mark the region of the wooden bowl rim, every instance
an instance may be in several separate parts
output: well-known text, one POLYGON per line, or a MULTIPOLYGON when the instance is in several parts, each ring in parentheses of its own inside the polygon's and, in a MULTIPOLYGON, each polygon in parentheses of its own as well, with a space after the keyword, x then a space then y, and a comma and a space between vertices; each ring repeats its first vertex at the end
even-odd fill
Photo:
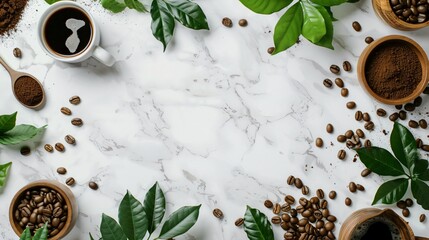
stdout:
POLYGON ((14 196, 10 204, 9 211, 9 220, 12 227, 15 233, 20 236, 24 230, 14 218, 14 212, 18 204, 18 201, 25 192, 31 189, 38 187, 46 187, 54 190, 61 194, 68 207, 67 212, 67 219, 63 228, 55 236, 48 238, 53 240, 63 238, 71 230, 70 227, 72 228, 74 215, 77 209, 73 209, 78 205, 74 204, 76 201, 74 195, 71 190, 64 185, 57 181, 53 180, 39 180, 30 183, 22 187, 14 196))
POLYGON ((357 67, 358 71, 358 78, 361 85, 367 93, 380 102, 391 105, 399 105, 407 103, 412 101, 420 95, 424 91, 428 84, 429 79, 428 76, 428 61, 429 61, 426 53, 420 45, 412 39, 402 35, 389 35, 376 40, 368 45, 364 50, 359 58, 357 67), (375 48, 389 41, 403 41, 409 44, 415 51, 418 56, 421 63, 422 69, 422 78, 420 82, 412 94, 406 97, 399 99, 390 99, 384 98, 376 94, 369 86, 366 80, 365 71, 365 66, 368 58, 375 48))
MULTIPOLYGON (((395 19, 396 19, 398 24, 405 28, 406 28, 410 30, 416 30, 429 26, 429 20, 426 21, 421 23, 409 23, 400 19, 394 12, 390 4, 390 0, 372 0, 375 1, 381 1, 388 6, 390 11, 384 11, 382 7, 379 11, 383 11, 385 15, 386 14, 390 15, 395 19)), ((392 27, 394 27, 393 25, 392 27)))

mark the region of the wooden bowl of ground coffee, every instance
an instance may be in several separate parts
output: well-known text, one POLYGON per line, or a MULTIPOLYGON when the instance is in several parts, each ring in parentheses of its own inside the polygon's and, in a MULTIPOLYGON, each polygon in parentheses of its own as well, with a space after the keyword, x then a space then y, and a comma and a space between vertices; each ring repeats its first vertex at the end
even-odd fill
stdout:
POLYGON ((411 39, 407 37, 399 35, 391 35, 379 39, 368 45, 361 55, 358 62, 358 78, 361 85, 369 94, 377 100, 386 104, 397 105, 404 104, 413 100, 419 96, 424 90, 428 84, 428 58, 421 46, 411 39))

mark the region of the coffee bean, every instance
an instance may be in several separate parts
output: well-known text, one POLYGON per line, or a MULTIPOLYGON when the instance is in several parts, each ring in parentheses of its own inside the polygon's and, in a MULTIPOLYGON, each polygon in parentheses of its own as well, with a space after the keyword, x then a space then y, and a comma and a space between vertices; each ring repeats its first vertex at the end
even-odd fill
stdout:
POLYGON ((415 105, 412 103, 407 103, 406 105, 405 103, 404 109, 407 111, 414 111, 415 109, 415 105))
POLYGON ((364 113, 363 114, 363 120, 367 122, 371 120, 370 115, 366 112, 364 113))
POLYGON ((422 222, 424 222, 426 218, 426 215, 425 214, 421 214, 419 217, 419 221, 422 222))
POLYGON ((299 203, 300 205, 305 207, 308 203, 308 200, 307 199, 302 197, 302 198, 299 199, 299 203))
POLYGON ((417 107, 421 106, 423 98, 422 100, 422 96, 421 98, 420 96, 416 98, 413 102, 414 106, 417 107))
POLYGON ((374 123, 371 121, 367 122, 366 122, 364 126, 365 129, 369 131, 372 131, 374 128, 374 123))
POLYGON ((295 177, 291 175, 290 175, 287 180, 287 184, 289 185, 293 185, 295 181, 295 177))
POLYGON ((347 138, 346 136, 342 135, 338 135, 337 137, 337 141, 341 143, 342 143, 346 142, 347 138))
POLYGON ((429 94, 429 87, 426 87, 424 91, 423 90, 423 94, 429 94))
POLYGON ((352 130, 347 130, 344 135, 345 135, 347 139, 351 139, 354 134, 352 130))
POLYGON ((310 190, 309 191, 309 187, 305 185, 305 187, 304 185, 301 189, 303 195, 308 195, 310 190))
POLYGON ((429 145, 424 145, 420 148, 424 151, 429 152, 429 145))
POLYGON ((65 148, 63 144, 61 143, 56 143, 55 145, 55 149, 60 152, 64 152, 65 150, 65 148))
POLYGON ((401 105, 395 105, 395 107, 397 110, 401 110, 403 106, 401 105))
POLYGON ((272 55, 275 50, 275 48, 274 47, 270 47, 267 49, 267 53, 271 55, 272 55))
POLYGON ((368 175, 372 173, 373 172, 369 169, 368 168, 364 169, 361 173, 362 178, 363 177, 367 177, 368 175))
POLYGON ((272 210, 274 214, 279 214, 281 210, 281 207, 279 203, 278 203, 274 204, 274 205, 272 210))
POLYGON ((26 156, 27 156, 31 153, 31 149, 27 146, 23 146, 20 150, 21 155, 26 156))
POLYGON ((65 141, 69 144, 74 145, 76 144, 76 141, 74 137, 70 135, 66 135, 65 137, 65 141))
POLYGON ((324 79, 323 84, 325 87, 330 88, 331 88, 333 84, 332 81, 333 80, 328 79, 324 79))
POLYGON ((406 208, 402 210, 402 215, 405 217, 409 217, 410 213, 409 209, 407 208, 406 208))
POLYGON ((423 145, 423 141, 419 138, 416 139, 416 144, 417 148, 421 148, 423 145))
POLYGON ((395 121, 399 118, 399 114, 395 112, 396 113, 392 113, 389 117, 389 120, 394 121, 395 121))
POLYGON ((301 189, 303 186, 302 180, 299 178, 295 178, 295 179, 294 183, 297 188, 301 189))
POLYGON ((320 138, 316 138, 315 145, 316 143, 316 146, 320 148, 321 147, 323 147, 323 140, 320 138))
POLYGON ((339 74, 340 73, 340 69, 339 66, 338 66, 334 64, 330 66, 330 71, 335 74, 339 74))
POLYGON ((89 187, 93 190, 97 190, 99 186, 98 185, 96 182, 90 181, 88 185, 89 185, 89 187))
POLYGON ((396 203, 396 204, 398 208, 403 209, 407 208, 406 202, 403 200, 401 200, 396 203))
POLYGON ((63 175, 67 173, 67 172, 66 168, 62 167, 58 167, 60 168, 57 168, 57 173, 63 175))
MULTIPOLYGON (((281 211, 284 212, 289 212, 291 210, 291 206, 287 203, 286 203, 282 205, 281 206, 281 211)), ((304 188, 305 187, 301 188, 304 189, 304 188)))
POLYGON ((75 179, 72 177, 70 177, 66 179, 66 184, 69 186, 71 186, 75 184, 75 179))
POLYGON ((341 78, 337 78, 335 79, 335 83, 339 88, 343 88, 344 87, 344 83, 342 79, 341 78))
POLYGON ((419 125, 422 129, 426 129, 428 125, 426 120, 425 119, 421 119, 420 121, 419 119, 419 125))
POLYGON ((365 138, 365 134, 361 129, 357 129, 356 132, 356 133, 359 137, 360 138, 365 138))
POLYGON ((368 44, 372 43, 374 40, 372 37, 369 36, 365 38, 365 42, 368 44))
POLYGON ((238 23, 239 23, 239 26, 244 27, 246 27, 248 25, 248 21, 245 19, 240 19, 238 23))
POLYGON ((216 208, 213 210, 213 214, 215 217, 220 219, 223 218, 223 213, 220 209, 216 208))
POLYGON ((53 149, 52 145, 48 144, 46 144, 45 143, 44 148, 47 152, 53 152, 54 148, 53 149))
POLYGON ((244 223, 244 219, 242 218, 238 218, 235 222, 235 226, 237 226, 238 227, 243 225, 244 223))
POLYGON ((275 224, 280 224, 281 223, 281 219, 280 216, 273 216, 271 220, 272 223, 275 224))
POLYGON ((414 121, 415 120, 411 120, 408 122, 408 126, 412 128, 418 128, 419 126, 418 122, 414 121))
POLYGON ((350 182, 349 185, 349 191, 353 193, 356 192, 357 188, 356 184, 354 182, 350 182))
POLYGON ((371 147, 372 145, 371 141, 368 139, 366 141, 365 139, 364 146, 367 147, 371 147))
POLYGON ((361 191, 365 191, 365 187, 364 186, 360 184, 356 184, 356 186, 357 190, 361 191))
POLYGON ((387 114, 385 110, 381 108, 378 108, 376 112, 377 115, 381 117, 387 116, 385 115, 387 114))
POLYGON ((356 122, 357 121, 361 121, 363 118, 363 114, 359 109, 357 112, 356 110, 355 117, 356 122))
POLYGON ((361 31, 361 26, 359 22, 355 21, 352 23, 352 25, 353 29, 358 32, 361 31))
POLYGON ((333 191, 333 190, 329 192, 329 198, 331 199, 335 199, 337 195, 336 191, 333 191))
POLYGON ((273 205, 272 201, 269 200, 265 200, 264 202, 264 206, 268 208, 272 208, 273 206, 273 205))
POLYGON ((316 194, 318 198, 323 199, 324 197, 324 191, 321 189, 317 189, 316 194))
POLYGON ((62 113, 66 115, 71 115, 72 113, 72 112, 69 108, 65 107, 63 107, 60 109, 61 113, 62 113))
POLYGON ((356 103, 352 101, 346 103, 346 107, 349 109, 354 109, 356 107, 356 103))
POLYGON ((346 155, 346 151, 344 150, 339 150, 337 155, 338 159, 343 160, 345 159, 346 155))
POLYGON ((76 105, 80 104, 81 100, 79 96, 72 96, 69 100, 70 103, 74 105, 76 105))
POLYGON ((222 20, 222 24, 226 27, 231 28, 233 25, 232 20, 230 18, 226 17, 225 16, 222 20))
POLYGON ((328 133, 332 133, 334 130, 334 129, 333 125, 329 123, 328 125, 327 123, 326 130, 328 133))
POLYGON ((341 96, 346 97, 348 96, 349 92, 347 88, 342 88, 341 91, 341 96))
POLYGON ((348 196, 345 200, 345 205, 347 206, 351 206, 352 202, 352 201, 348 196))
POLYGON ((403 110, 402 110, 400 111, 399 112, 399 119, 404 120, 407 118, 407 112, 403 110))
POLYGON ((405 200, 407 207, 412 207, 413 205, 413 200, 409 198, 408 198, 405 200))
POLYGON ((344 61, 343 63, 343 67, 344 71, 349 72, 352 70, 352 67, 349 61, 344 61))
POLYGON ((17 58, 21 58, 22 57, 22 53, 20 49, 21 48, 14 48, 13 51, 13 55, 17 58))
POLYGON ((285 202, 291 205, 295 203, 295 198, 293 196, 289 195, 288 194, 285 198, 285 202))
POLYGON ((331 222, 330 223, 329 221, 325 223, 325 229, 328 231, 330 231, 334 229, 335 228, 335 224, 331 222))

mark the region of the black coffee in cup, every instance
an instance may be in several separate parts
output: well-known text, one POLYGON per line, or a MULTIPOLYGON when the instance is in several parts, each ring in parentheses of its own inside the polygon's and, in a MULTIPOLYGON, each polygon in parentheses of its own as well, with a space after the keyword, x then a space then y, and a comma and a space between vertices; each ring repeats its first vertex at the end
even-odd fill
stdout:
POLYGON ((48 48, 53 52, 67 57, 77 55, 85 50, 92 41, 92 24, 88 15, 80 9, 76 7, 65 7, 53 12, 48 18, 43 29, 43 38, 48 48))
POLYGON ((379 216, 366 221, 360 225, 356 227, 356 228, 352 235, 351 240, 401 240, 401 238, 399 230, 395 223, 388 219, 384 217, 379 216))

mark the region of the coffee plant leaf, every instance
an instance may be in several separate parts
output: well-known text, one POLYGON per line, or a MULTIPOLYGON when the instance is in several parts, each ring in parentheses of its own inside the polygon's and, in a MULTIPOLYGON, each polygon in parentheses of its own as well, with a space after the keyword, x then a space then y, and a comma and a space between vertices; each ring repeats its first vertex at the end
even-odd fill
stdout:
POLYGON ((274 240, 274 236, 271 224, 265 214, 264 214, 257 209, 252 208, 248 206, 247 207, 246 212, 244 218, 244 228, 246 233, 249 240, 274 240))
POLYGON ((326 33, 319 41, 315 43, 316 45, 320 46, 334 50, 334 48, 332 44, 334 31, 332 20, 332 18, 330 14, 325 7, 319 5, 315 5, 315 7, 320 13, 323 17, 325 22, 326 28, 326 33))
POLYGON ((303 21, 303 17, 302 8, 298 1, 284 13, 277 23, 275 27, 274 33, 274 37, 275 50, 272 54, 276 54, 285 50, 294 45, 298 40, 302 30, 303 21))
POLYGON ((101 4, 103 7, 104 8, 114 13, 118 13, 123 11, 124 9, 125 11, 126 5, 124 3, 116 1, 117 0, 101 0, 101 4))
POLYGON ((14 113, 9 115, 1 115, 0 118, 0 134, 1 134, 13 129, 15 127, 16 121, 17 112, 14 113))
POLYGON ((33 240, 47 240, 48 236, 48 229, 47 225, 48 223, 46 222, 43 227, 39 228, 35 233, 35 236, 34 234, 33 240))
POLYGON ((418 204, 420 204, 425 210, 429 210, 429 186, 424 182, 418 179, 412 180, 411 187, 412 193, 418 204))
POLYGON ((307 0, 301 0, 300 2, 302 7, 304 20, 302 28, 302 35, 312 43, 316 43, 320 41, 326 34, 326 32, 327 34, 325 21, 322 15, 314 5, 312 4, 307 0))
POLYGON ((1 134, 0 135, 0 144, 5 145, 14 145, 31 139, 37 135, 43 133, 46 127, 47 126, 44 126, 40 128, 36 128, 35 126, 22 124, 23 125, 18 125, 16 126, 11 130, 5 133, 1 134))
POLYGON ((152 20, 151 27, 153 36, 162 43, 165 52, 167 46, 173 37, 175 26, 175 21, 167 6, 163 0, 153 0, 151 7, 151 12, 150 10, 152 20))
POLYGON ((31 240, 32 234, 31 236, 31 232, 29 228, 30 227, 26 227, 26 228, 22 233, 19 240, 31 240))
POLYGON ((414 162, 413 175, 419 175, 423 173, 428 170, 429 164, 428 160, 423 159, 419 159, 414 162))
POLYGON ((3 187, 4 186, 7 179, 8 173, 10 168, 12 164, 12 162, 7 163, 2 165, 0 165, 0 187, 3 187))
POLYGON ((119 224, 112 218, 109 216, 103 213, 100 228, 101 235, 103 240, 127 240, 127 238, 119 224))
POLYGON ((161 222, 164 216, 166 207, 166 203, 164 194, 157 181, 149 190, 146 194, 144 201, 144 208, 148 222, 148 230, 150 234, 154 232, 161 222))
POLYGON ((398 176, 405 175, 404 169, 398 160, 388 151, 382 148, 373 146, 371 147, 361 148, 356 150, 361 160, 367 168, 368 168, 379 175, 388 176, 398 176))
POLYGON ((393 153, 400 162, 409 169, 411 168, 415 161, 419 159, 419 153, 418 155, 417 145, 413 135, 406 127, 399 123, 395 122, 390 138, 390 141, 393 153))
POLYGON ((198 4, 185 0, 164 0, 170 12, 176 20, 186 27, 191 29, 198 30, 204 29, 209 30, 209 28, 206 16, 198 4))
POLYGON ((251 10, 256 13, 263 14, 271 14, 275 12, 277 12, 291 4, 292 0, 240 0, 241 3, 245 6, 251 10))
POLYGON ((169 218, 164 224, 161 229, 160 236, 156 239, 169 239, 183 234, 187 232, 197 221, 199 216, 199 212, 201 205, 196 206, 185 206, 172 213, 169 218))
POLYGON ((392 180, 384 183, 379 187, 375 195, 374 199, 372 203, 373 205, 376 204, 380 203, 387 204, 392 204, 398 202, 405 194, 408 188, 409 183, 407 178, 400 178, 398 179, 392 180))
POLYGON ((124 233, 128 238, 130 240, 142 240, 146 233, 148 226, 148 221, 143 206, 131 193, 127 191, 126 195, 125 195, 120 204, 118 217, 119 223, 124 233))
POLYGON ((147 10, 143 4, 138 0, 124 0, 124 3, 128 8, 133 9, 139 12, 147 12, 147 10))
MULTIPOLYGON (((342 4, 348 1, 344 0, 310 0, 314 3, 319 4, 317 5, 328 6, 334 6, 342 4)), ((360 1, 358 0, 355 2, 360 1)))

